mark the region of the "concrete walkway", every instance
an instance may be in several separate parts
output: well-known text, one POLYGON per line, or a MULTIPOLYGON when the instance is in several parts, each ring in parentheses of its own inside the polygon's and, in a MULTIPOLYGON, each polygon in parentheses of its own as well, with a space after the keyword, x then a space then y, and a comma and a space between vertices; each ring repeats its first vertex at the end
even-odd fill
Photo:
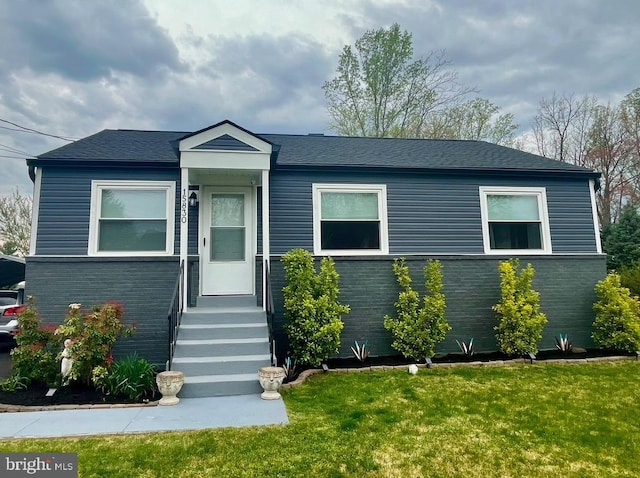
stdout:
POLYGON ((65 437, 110 434, 118 434, 207 429, 227 427, 237 427, 288 424, 288 419, 283 400, 262 400, 259 395, 242 395, 239 396, 182 399, 178 405, 126 408, 67 410, 60 410, 12 413, 0 413, 0 439, 36 437, 65 437))

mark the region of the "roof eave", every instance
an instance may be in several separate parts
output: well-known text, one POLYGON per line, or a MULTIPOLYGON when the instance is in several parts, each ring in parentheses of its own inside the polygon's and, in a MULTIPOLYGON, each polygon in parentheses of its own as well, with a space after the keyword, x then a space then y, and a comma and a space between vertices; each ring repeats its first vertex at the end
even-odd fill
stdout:
POLYGON ((590 170, 537 169, 505 168, 431 168, 384 166, 356 165, 326 165, 280 164, 276 163, 276 169, 289 169, 293 170, 306 169, 315 169, 325 171, 329 168, 333 170, 348 171, 360 171, 364 170, 382 172, 419 172, 438 174, 459 175, 465 175, 476 174, 485 176, 488 175, 510 176, 517 175, 532 175, 549 177, 552 176, 578 176, 596 179, 601 177, 601 173, 590 170))
POLYGON ((93 167, 102 166, 144 167, 154 168, 161 167, 176 167, 179 163, 179 159, 146 160, 142 161, 122 159, 114 160, 87 159, 69 158, 54 158, 38 157, 38 158, 26 160, 29 167, 50 166, 89 166, 93 167))

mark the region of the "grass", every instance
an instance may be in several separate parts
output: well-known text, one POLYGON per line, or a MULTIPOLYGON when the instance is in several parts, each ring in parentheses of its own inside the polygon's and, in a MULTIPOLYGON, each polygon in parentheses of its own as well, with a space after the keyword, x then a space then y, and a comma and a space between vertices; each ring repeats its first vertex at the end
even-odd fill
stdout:
POLYGON ((499 476, 628 477, 640 475, 640 388, 638 382, 640 363, 629 361, 575 365, 537 365, 490 368, 422 369, 416 377, 400 371, 316 375, 300 387, 284 392, 291 425, 283 426, 67 439, 40 439, 0 441, 0 451, 78 451, 80 477, 164 477, 243 476, 402 477, 499 476))

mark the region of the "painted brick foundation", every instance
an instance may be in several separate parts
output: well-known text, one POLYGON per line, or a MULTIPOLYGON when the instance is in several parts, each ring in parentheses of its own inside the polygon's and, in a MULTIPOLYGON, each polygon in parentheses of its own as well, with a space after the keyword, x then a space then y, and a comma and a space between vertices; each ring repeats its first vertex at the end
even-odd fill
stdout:
POLYGON ((27 260, 26 277, 26 294, 34 296, 39 311, 45 323, 59 324, 64 320, 70 303, 82 303, 84 310, 107 301, 118 301, 125 306, 124 320, 127 325, 137 323, 137 331, 130 337, 119 341, 114 351, 117 357, 136 352, 164 370, 168 354, 168 326, 167 313, 179 268, 178 257, 158 258, 71 258, 31 257, 27 260))
MULTIPOLYGON (((440 259, 443 265, 444 283, 447 302, 447 317, 452 328, 445 341, 437 347, 438 352, 458 352, 455 340, 468 340, 473 337, 476 351, 496 351, 495 332, 495 315, 491 308, 500 298, 498 263, 507 257, 476 255, 470 256, 407 256, 416 291, 424 292, 423 267, 429 257, 440 259)), ((536 270, 533 287, 541 293, 541 307, 549 321, 544 331, 541 349, 555 348, 555 336, 561 333, 568 333, 575 346, 592 347, 591 335, 594 316, 592 305, 595 299, 594 285, 606 275, 605 255, 555 255, 523 258, 521 264, 532 263, 536 270)), ((346 258, 334 258, 340 278, 341 302, 351 305, 351 313, 343 317, 344 326, 340 356, 351 356, 350 348, 354 340, 368 340, 371 355, 397 354, 391 347, 391 336, 383 325, 383 317, 387 314, 394 315, 394 306, 399 290, 392 268, 393 257, 367 258, 350 257, 346 258)), ((275 322, 278 357, 286 355, 287 343, 283 330, 284 325, 282 288, 285 284, 283 268, 279 257, 272 257, 272 277, 276 317, 275 322)))

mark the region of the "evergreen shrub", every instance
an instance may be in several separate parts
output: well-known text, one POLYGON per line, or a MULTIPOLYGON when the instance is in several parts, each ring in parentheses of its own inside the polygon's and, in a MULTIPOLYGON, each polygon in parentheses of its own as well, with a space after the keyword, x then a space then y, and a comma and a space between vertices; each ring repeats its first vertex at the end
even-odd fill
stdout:
POLYGON ((284 287, 285 331, 288 337, 293 359, 298 365, 318 366, 329 357, 338 353, 340 348, 340 336, 344 326, 341 317, 350 311, 349 306, 339 303, 339 275, 336 270, 334 261, 329 257, 325 257, 321 260, 319 275, 316 271, 313 257, 310 252, 303 249, 293 249, 282 257, 287 285, 284 287))
POLYGON ((424 360, 434 355, 436 345, 444 340, 451 328, 445 316, 446 300, 443 291, 443 279, 441 263, 436 260, 429 260, 424 269, 425 284, 427 292, 421 302, 420 294, 411 287, 412 280, 410 274, 409 268, 404 258, 394 260, 393 269, 401 289, 398 299, 395 303, 396 317, 384 316, 384 327, 391 332, 393 337, 392 347, 400 352, 403 356, 417 360, 424 360))
POLYGON ((520 271, 520 263, 518 259, 510 259, 499 263, 499 272, 501 279, 501 299, 493 308, 497 315, 498 324, 495 328, 498 348, 501 352, 511 355, 522 355, 530 353, 537 354, 538 348, 547 319, 540 309, 540 294, 531 287, 535 271, 530 263, 520 271))
POLYGON ((632 352, 640 349, 640 305, 637 298, 632 297, 628 288, 621 286, 620 277, 617 273, 609 273, 607 277, 596 284, 595 291, 598 298, 593 307, 596 317, 593 324, 594 330, 592 336, 595 343, 601 347, 614 350, 622 350, 632 352))

